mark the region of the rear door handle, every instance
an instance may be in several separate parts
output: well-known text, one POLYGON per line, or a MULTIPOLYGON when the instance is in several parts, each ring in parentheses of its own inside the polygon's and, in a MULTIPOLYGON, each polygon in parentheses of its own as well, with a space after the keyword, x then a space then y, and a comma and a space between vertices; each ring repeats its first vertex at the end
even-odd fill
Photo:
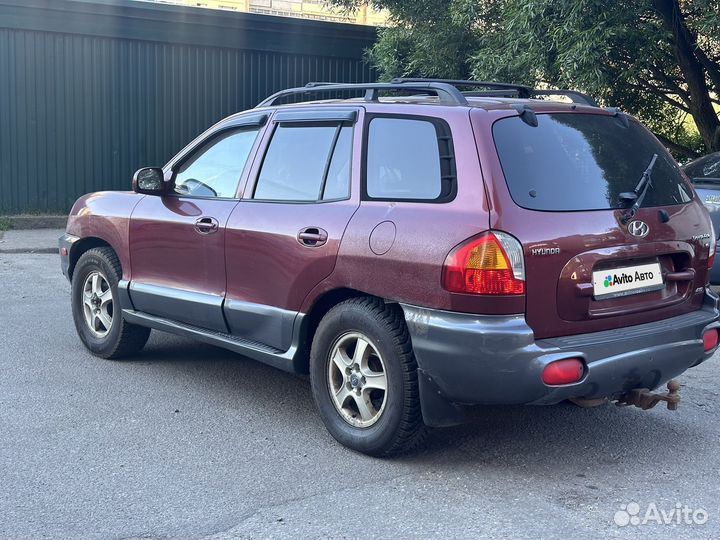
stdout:
POLYGON ((324 245, 328 239, 328 234, 324 229, 317 227, 305 227, 298 232, 297 239, 303 245, 311 247, 318 247, 324 245))
POLYGON ((203 217, 195 220, 195 229, 198 233, 206 235, 214 233, 218 231, 219 227, 218 220, 212 217, 203 217))

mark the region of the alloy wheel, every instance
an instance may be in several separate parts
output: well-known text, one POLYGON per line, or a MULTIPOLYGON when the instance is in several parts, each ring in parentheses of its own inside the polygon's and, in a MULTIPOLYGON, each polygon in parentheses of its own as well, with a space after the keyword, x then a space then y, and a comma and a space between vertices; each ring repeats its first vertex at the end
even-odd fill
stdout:
POLYGON ((376 347, 368 337, 358 332, 350 332, 339 337, 332 348, 328 360, 328 388, 337 411, 346 422, 355 427, 366 428, 377 422, 383 413, 387 399, 388 381, 384 362, 376 347))
POLYGON ((106 336, 112 327, 113 317, 113 300, 110 285, 106 277, 100 271, 93 271, 87 277, 83 285, 82 295, 83 305, 83 313, 86 324, 94 336, 98 338, 102 338, 106 336))

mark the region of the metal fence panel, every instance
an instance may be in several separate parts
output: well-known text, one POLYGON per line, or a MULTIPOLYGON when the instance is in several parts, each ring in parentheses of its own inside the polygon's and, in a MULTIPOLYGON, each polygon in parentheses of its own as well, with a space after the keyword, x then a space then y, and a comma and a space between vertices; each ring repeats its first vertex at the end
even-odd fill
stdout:
POLYGON ((162 165, 197 134, 225 116, 252 107, 263 98, 278 90, 315 80, 361 82, 375 80, 371 68, 362 61, 363 50, 374 42, 374 28, 126 1, 93 3, 67 0, 0 0, 0 213, 35 212, 66 212, 77 197, 87 191, 129 189, 131 174, 141 166, 162 165))

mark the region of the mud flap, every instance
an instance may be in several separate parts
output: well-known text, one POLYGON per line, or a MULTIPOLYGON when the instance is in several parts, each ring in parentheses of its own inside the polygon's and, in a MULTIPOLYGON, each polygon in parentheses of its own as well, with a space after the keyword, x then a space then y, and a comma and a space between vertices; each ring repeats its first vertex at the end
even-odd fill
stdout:
POLYGON ((465 408, 461 405, 453 403, 444 398, 442 393, 431 377, 421 369, 418 369, 418 376, 419 394, 421 405, 421 409, 424 423, 428 426, 433 427, 448 427, 461 424, 467 422, 467 414, 465 408))

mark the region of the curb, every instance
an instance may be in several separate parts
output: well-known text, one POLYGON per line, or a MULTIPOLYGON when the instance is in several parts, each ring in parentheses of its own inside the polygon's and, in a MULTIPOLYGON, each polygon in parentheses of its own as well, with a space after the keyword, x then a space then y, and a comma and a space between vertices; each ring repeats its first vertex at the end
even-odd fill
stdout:
POLYGON ((9 249, 0 249, 0 254, 58 254, 58 248, 36 248, 38 249, 30 248, 13 248, 9 249))
POLYGON ((9 222, 11 229, 19 230, 36 229, 45 229, 50 228, 65 229, 67 222, 67 216, 53 215, 7 215, 5 216, 0 216, 0 218, 9 222))

